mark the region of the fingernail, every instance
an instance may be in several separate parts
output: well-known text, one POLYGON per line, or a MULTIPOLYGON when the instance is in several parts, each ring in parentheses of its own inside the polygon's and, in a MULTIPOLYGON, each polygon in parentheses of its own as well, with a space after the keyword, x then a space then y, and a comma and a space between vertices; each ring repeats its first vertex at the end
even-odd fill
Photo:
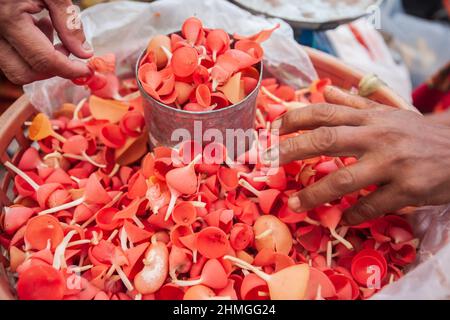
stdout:
POLYGON ((281 119, 276 119, 276 120, 272 122, 271 127, 271 129, 280 129, 282 125, 282 119, 280 118, 281 119))
POLYGON ((91 44, 86 40, 82 45, 82 47, 85 51, 92 52, 93 50, 93 48, 91 44))
POLYGON ((266 150, 262 156, 262 160, 266 163, 268 164, 277 161, 279 158, 279 149, 277 145, 266 150))
POLYGON ((290 209, 296 212, 301 212, 301 204, 300 200, 297 196, 293 196, 288 199, 288 205, 290 209))

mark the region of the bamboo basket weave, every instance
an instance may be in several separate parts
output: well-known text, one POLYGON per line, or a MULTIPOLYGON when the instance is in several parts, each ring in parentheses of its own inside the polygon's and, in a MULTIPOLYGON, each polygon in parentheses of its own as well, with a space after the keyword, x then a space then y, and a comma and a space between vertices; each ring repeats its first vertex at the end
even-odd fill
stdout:
MULTIPOLYGON (((31 144, 25 134, 27 128, 24 123, 32 118, 36 111, 29 102, 26 96, 22 96, 11 105, 0 117, 0 160, 2 164, 7 161, 17 164, 18 160, 22 154, 31 144)), ((310 48, 305 48, 320 78, 330 78, 334 85, 347 89, 357 86, 364 74, 351 68, 335 58, 329 55, 310 48)), ((0 218, 0 234, 3 227, 3 207, 11 205, 13 200, 12 187, 13 189, 13 175, 2 165, 0 168, 0 202, 1 209, 0 218)), ((399 108, 414 111, 418 111, 406 102, 386 86, 382 86, 368 98, 373 100, 388 105, 399 108)), ((8 266, 7 258, 2 255, 0 250, 0 300, 11 299, 15 298, 6 277, 6 269, 8 266)))

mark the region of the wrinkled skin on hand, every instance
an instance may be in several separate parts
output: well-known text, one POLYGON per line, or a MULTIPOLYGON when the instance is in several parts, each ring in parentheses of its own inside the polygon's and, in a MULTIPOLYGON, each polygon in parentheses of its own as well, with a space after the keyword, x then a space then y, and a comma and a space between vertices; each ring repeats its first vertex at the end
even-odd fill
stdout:
MULTIPOLYGON (((356 96, 348 94, 334 87, 327 87, 325 91, 326 104, 313 105, 289 112, 272 124, 274 129, 280 129, 280 135, 302 130, 310 130, 305 133, 283 141, 279 146, 279 150, 271 150, 267 155, 266 160, 276 159, 278 153, 280 164, 288 163, 293 160, 310 158, 321 155, 334 156, 355 156, 360 160, 352 165, 338 170, 293 195, 289 200, 290 207, 297 212, 302 212, 334 200, 344 195, 374 184, 378 185, 378 189, 367 196, 360 199, 358 203, 344 212, 344 221, 351 225, 356 225, 384 214, 398 210, 408 206, 437 205, 450 202, 450 128, 444 120, 437 121, 435 116, 427 118, 415 112, 396 109, 356 96)), ((449 115, 441 115, 441 119, 449 119, 449 115)))
POLYGON ((69 29, 67 22, 73 18, 73 12, 67 9, 73 4, 71 0, 0 0, 0 68, 11 82, 18 84, 25 84, 38 80, 58 76, 66 78, 82 77, 88 75, 90 71, 86 64, 79 61, 73 61, 67 57, 71 53, 80 58, 85 59, 92 57, 93 51, 89 44, 85 41, 85 37, 82 28, 69 29), (41 12, 44 8, 50 12, 50 18, 45 17, 38 20, 31 15, 41 12), (55 29, 63 44, 53 46, 53 33, 55 29))

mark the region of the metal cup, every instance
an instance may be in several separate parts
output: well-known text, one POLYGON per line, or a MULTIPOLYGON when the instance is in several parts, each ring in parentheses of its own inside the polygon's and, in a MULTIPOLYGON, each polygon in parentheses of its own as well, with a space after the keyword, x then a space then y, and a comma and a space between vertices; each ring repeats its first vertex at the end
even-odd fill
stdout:
MULTIPOLYGON (((238 103, 222 109, 200 112, 196 112, 181 110, 175 108, 158 101, 145 92, 138 78, 138 71, 141 60, 145 54, 145 50, 139 58, 136 67, 136 75, 137 83, 143 99, 145 121, 148 129, 150 147, 165 146, 173 147, 181 142, 177 139, 172 139, 172 134, 178 129, 185 129, 190 133, 191 139, 205 145, 210 141, 204 141, 203 136, 206 130, 211 129, 216 129, 221 133, 224 140, 224 145, 228 146, 226 139, 227 135, 227 129, 237 130, 241 129, 245 131, 254 128, 255 115, 256 109, 256 100, 259 90, 262 78, 263 67, 261 62, 256 66, 260 74, 256 88, 246 97, 238 103), (201 130, 197 127, 201 126, 201 130)), ((249 140, 245 142, 245 150, 247 150, 253 140, 253 136, 247 136, 249 140)), ((238 144, 243 141, 237 141, 238 144)))

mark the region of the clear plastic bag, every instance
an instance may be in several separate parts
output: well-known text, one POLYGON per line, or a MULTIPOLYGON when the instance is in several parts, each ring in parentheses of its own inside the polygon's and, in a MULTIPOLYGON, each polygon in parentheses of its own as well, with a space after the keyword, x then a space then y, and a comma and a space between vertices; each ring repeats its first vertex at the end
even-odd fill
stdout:
POLYGON ((421 241, 415 263, 409 267, 404 277, 398 281, 385 287, 382 291, 375 295, 372 299, 428 299, 432 300, 443 299, 450 299, 450 205, 430 207, 423 207, 416 210, 409 218, 413 226, 415 234, 421 241))

